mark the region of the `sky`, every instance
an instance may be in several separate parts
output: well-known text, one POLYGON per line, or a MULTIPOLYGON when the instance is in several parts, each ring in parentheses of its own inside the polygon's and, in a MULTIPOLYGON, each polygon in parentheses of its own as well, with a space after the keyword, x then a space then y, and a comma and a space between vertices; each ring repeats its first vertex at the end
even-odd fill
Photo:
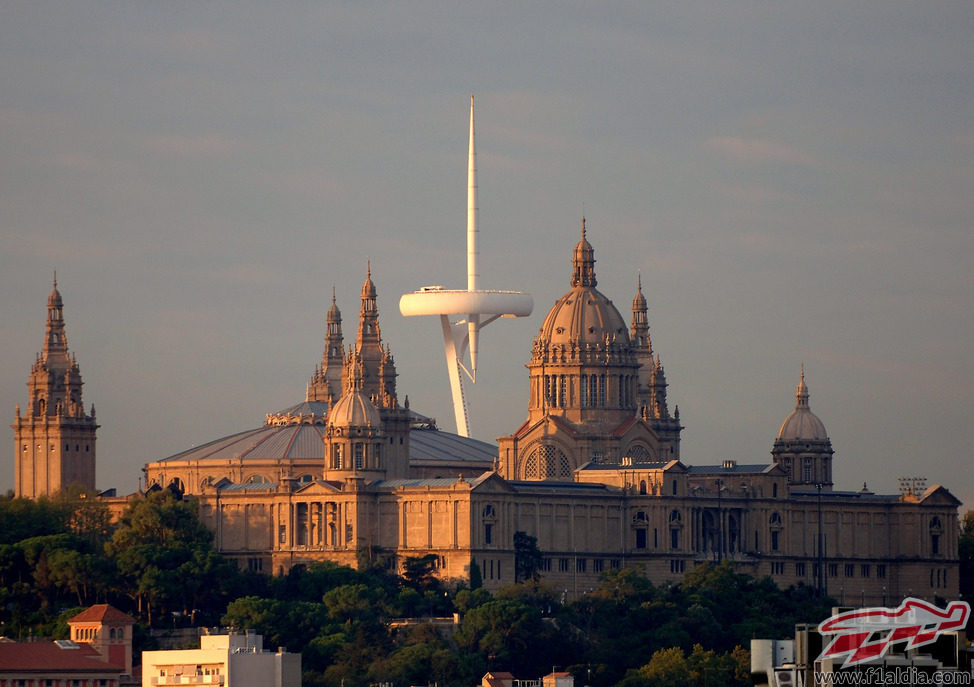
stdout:
POLYGON ((301 401, 324 346, 325 316, 334 291, 351 342, 368 264, 377 288, 382 336, 396 358, 399 396, 449 430, 455 424, 438 320, 400 316, 399 295, 430 283, 462 288, 466 282, 466 167, 469 95, 476 94, 481 287, 529 291, 536 306, 530 318, 494 322, 482 333, 478 383, 467 387, 473 436, 489 441, 514 431, 527 416, 527 361, 547 309, 569 288, 572 253, 584 214, 600 287, 628 321, 638 278, 649 305, 651 334, 684 425, 682 459, 685 464, 767 463, 778 428, 792 409, 802 364, 814 412, 822 419, 833 443, 835 488, 896 493, 899 477, 925 476, 974 508, 974 31, 974 3, 689 0, 685 2, 380 2, 0 3, 0 399, 10 459, 0 462, 0 489, 12 488, 14 406, 26 406, 29 369, 43 343, 46 301, 56 269, 70 346, 81 366, 85 403, 98 409, 98 487, 135 491, 145 463, 263 423, 265 415, 301 401))

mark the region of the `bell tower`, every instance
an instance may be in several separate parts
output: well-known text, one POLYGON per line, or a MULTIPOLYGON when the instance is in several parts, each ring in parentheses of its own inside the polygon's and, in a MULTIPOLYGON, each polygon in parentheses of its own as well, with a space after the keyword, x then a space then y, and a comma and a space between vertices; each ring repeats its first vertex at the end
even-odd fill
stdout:
POLYGON ((26 414, 22 414, 18 403, 13 427, 15 435, 15 492, 18 497, 35 498, 53 493, 74 484, 90 489, 95 489, 96 424, 94 405, 86 415, 82 401, 82 380, 76 359, 68 352, 63 315, 63 301, 58 289, 55 275, 52 292, 49 297, 45 339, 42 352, 35 359, 28 382, 29 398, 26 414))

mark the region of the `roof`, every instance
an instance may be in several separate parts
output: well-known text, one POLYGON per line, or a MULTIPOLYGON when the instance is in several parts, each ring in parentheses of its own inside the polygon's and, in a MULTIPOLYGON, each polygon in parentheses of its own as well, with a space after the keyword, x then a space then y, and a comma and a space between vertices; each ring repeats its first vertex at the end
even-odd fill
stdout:
POLYGON ((531 481, 507 481, 515 490, 524 492, 529 491, 555 491, 570 492, 575 494, 596 493, 609 491, 610 486, 602 483, 574 482, 568 482, 544 480, 535 480, 531 481))
POLYGON ((731 465, 694 465, 688 466, 687 471, 692 475, 727 474, 759 474, 767 472, 775 467, 775 463, 755 464, 739 464, 735 463, 731 465))
POLYGON ((95 622, 110 623, 121 623, 134 624, 136 619, 108 604, 95 604, 68 620, 68 623, 91 623, 95 622))
POLYGON ((101 659, 98 653, 90 645, 65 642, 38 641, 36 642, 0 642, 0 674, 19 672, 53 673, 60 672, 122 674, 124 668, 110 664, 101 659))
MULTIPOLYGON (((312 413, 316 419, 328 408, 326 403, 305 402, 268 416, 268 423, 263 426, 216 439, 154 462, 219 462, 225 465, 226 460, 243 461, 307 460, 322 461, 325 424, 310 420, 312 413), (305 417, 303 421, 283 422, 286 417, 305 417)), ((410 464, 467 462, 491 467, 497 454, 496 444, 454 434, 436 428, 434 422, 424 416, 411 412, 410 453, 410 464)))

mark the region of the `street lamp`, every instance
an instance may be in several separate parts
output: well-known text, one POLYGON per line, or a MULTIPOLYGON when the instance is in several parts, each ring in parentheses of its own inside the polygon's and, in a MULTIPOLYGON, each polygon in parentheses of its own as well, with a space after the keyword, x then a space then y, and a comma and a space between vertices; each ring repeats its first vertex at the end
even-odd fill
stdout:
POLYGON ((717 559, 719 565, 722 562, 723 550, 723 523, 721 503, 721 495, 723 484, 721 478, 714 481, 717 488, 718 514, 718 535, 717 539, 718 549, 718 554, 717 559))
POLYGON ((824 580, 823 549, 822 514, 822 483, 816 483, 817 493, 818 527, 817 541, 817 564, 818 572, 817 587, 818 597, 824 596, 824 580))

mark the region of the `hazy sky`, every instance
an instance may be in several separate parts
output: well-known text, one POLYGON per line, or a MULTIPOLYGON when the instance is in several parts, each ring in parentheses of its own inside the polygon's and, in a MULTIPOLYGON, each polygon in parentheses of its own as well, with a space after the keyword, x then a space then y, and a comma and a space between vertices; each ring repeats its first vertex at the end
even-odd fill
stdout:
POLYGON ((639 273, 649 305, 651 333, 684 423, 684 463, 766 462, 779 426, 791 411, 802 362, 814 409, 834 442, 836 488, 896 492, 898 476, 925 476, 974 506, 974 2, 663 2, 659 3, 249 3, 235 2, 0 3, 0 397, 9 457, 0 464, 0 488, 13 487, 13 408, 26 405, 29 368, 41 345, 53 270, 64 299, 68 341, 82 368, 85 402, 98 408, 98 487, 133 491, 146 462, 264 422, 264 415, 300 401, 324 347, 325 315, 335 286, 348 341, 353 339, 367 260, 378 290, 381 329, 399 367, 399 396, 452 430, 454 423, 437 319, 400 317, 398 296, 427 283, 464 287, 468 95, 476 94, 482 287, 522 289, 535 296, 531 318, 496 322, 483 333, 479 384, 468 389, 473 435, 490 441, 517 428, 527 414, 527 363, 532 340, 552 302, 569 288, 571 254, 585 213, 600 288, 628 320, 639 273))

